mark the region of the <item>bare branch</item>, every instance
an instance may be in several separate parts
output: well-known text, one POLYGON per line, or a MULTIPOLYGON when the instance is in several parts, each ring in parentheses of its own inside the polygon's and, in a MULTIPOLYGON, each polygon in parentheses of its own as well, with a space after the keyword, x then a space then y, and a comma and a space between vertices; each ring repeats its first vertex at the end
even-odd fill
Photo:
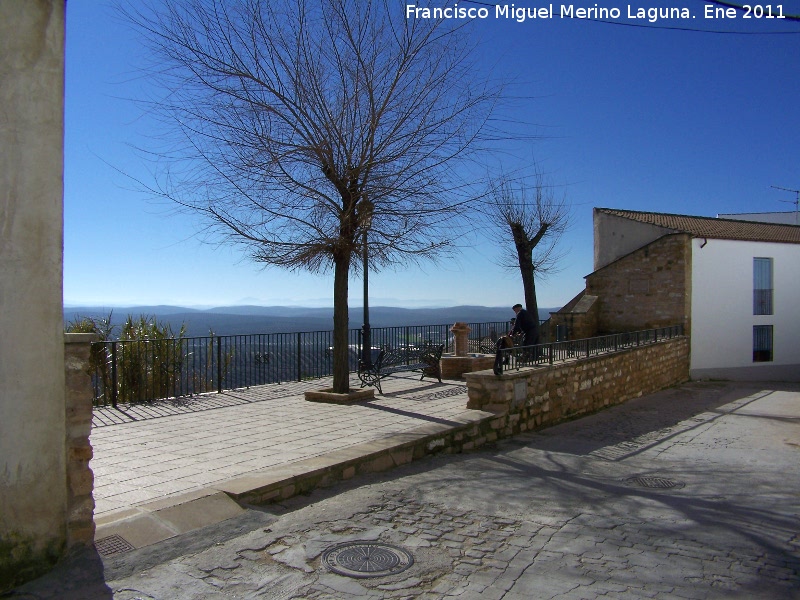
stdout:
POLYGON ((534 338, 538 340, 538 304, 535 285, 537 279, 556 272, 564 254, 556 250, 558 243, 570 224, 571 208, 564 193, 558 194, 555 187, 549 185, 542 171, 535 165, 533 174, 527 177, 500 176, 490 181, 483 205, 483 214, 487 217, 487 233, 501 251, 497 261, 502 267, 519 271, 528 312, 536 316, 537 324, 534 338))

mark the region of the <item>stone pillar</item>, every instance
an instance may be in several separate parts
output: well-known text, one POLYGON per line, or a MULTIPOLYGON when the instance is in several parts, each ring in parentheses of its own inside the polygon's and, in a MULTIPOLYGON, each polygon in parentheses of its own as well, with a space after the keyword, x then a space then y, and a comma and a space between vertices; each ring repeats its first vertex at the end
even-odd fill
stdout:
POLYGON ((79 545, 89 546, 93 544, 95 528, 93 517, 94 504, 93 495, 93 474, 89 465, 93 453, 89 438, 91 430, 93 405, 93 392, 90 371, 91 342, 100 340, 98 335, 89 333, 65 333, 66 422, 67 484, 67 548, 79 545))
POLYGON ((455 339, 455 356, 467 356, 469 348, 468 345, 468 338, 471 328, 465 323, 461 322, 457 322, 452 326, 451 331, 454 335, 455 339))
POLYGON ((66 546, 66 449, 62 276, 63 218, 64 50, 65 0, 0 0, 0 157, 0 330, 4 339, 0 347, 0 592, 46 572, 62 555, 66 546))

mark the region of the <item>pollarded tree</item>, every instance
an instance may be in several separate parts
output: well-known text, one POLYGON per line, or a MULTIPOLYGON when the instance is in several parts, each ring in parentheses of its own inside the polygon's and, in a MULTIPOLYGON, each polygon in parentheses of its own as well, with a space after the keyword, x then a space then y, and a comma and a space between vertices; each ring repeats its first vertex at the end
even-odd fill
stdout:
POLYGON ((570 223, 571 208, 564 193, 558 193, 537 166, 532 176, 515 179, 507 176, 499 176, 490 181, 482 211, 487 217, 488 233, 500 251, 498 262, 504 268, 519 271, 522 280, 526 310, 537 324, 533 343, 539 343, 539 322, 536 280, 556 271, 564 255, 558 251, 557 245, 570 223))
POLYGON ((348 392, 348 277, 358 269, 364 231, 369 230, 370 269, 439 257, 450 248, 452 220, 468 197, 458 166, 488 146, 483 142, 508 137, 491 125, 503 88, 478 75, 465 21, 406 18, 404 3, 387 0, 166 0, 155 9, 129 8, 126 14, 145 35, 154 53, 153 74, 168 93, 151 107, 165 119, 167 145, 153 152, 169 168, 158 171, 153 192, 205 217, 210 230, 224 241, 244 244, 254 260, 285 268, 334 273, 334 329, 333 386, 335 392, 348 392))

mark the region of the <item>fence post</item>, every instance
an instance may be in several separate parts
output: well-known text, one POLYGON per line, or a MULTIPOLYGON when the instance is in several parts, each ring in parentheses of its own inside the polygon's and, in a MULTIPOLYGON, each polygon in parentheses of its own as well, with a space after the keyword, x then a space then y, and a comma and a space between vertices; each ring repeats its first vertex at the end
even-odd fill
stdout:
POLYGON ((222 392, 222 357, 221 340, 221 336, 217 336, 217 392, 220 393, 222 392))
POLYGON ((552 365, 554 361, 554 346, 552 342, 548 344, 549 348, 549 364, 552 365))
POLYGON ((302 349, 301 351, 302 336, 301 332, 297 332, 297 381, 300 382, 302 381, 302 349))
POLYGON ((112 363, 111 367, 112 373, 112 389, 111 391, 112 407, 117 409, 118 393, 118 385, 117 362, 117 342, 113 340, 111 348, 111 359, 112 363))

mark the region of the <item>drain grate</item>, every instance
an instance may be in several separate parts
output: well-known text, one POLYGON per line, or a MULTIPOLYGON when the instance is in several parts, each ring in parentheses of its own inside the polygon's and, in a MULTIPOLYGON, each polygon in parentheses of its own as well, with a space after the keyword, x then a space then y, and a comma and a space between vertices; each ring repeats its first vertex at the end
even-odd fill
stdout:
POLYGON ((630 485, 652 489, 680 489, 684 487, 686 483, 666 478, 651 476, 637 476, 626 479, 625 482, 630 485))
POLYGON ((414 563, 413 556, 407 551, 402 548, 387 544, 372 542, 349 542, 334 546, 324 551, 322 558, 323 563, 332 571, 341 575, 357 578, 365 578, 392 575, 399 573, 409 568, 414 563))
POLYGON ((441 399, 466 393, 468 389, 467 386, 455 386, 437 392, 415 396, 408 397, 407 400, 422 401, 427 401, 441 399))
POLYGON ((125 552, 136 549, 132 545, 120 535, 115 534, 96 541, 95 546, 98 553, 103 556, 108 556, 125 552))

